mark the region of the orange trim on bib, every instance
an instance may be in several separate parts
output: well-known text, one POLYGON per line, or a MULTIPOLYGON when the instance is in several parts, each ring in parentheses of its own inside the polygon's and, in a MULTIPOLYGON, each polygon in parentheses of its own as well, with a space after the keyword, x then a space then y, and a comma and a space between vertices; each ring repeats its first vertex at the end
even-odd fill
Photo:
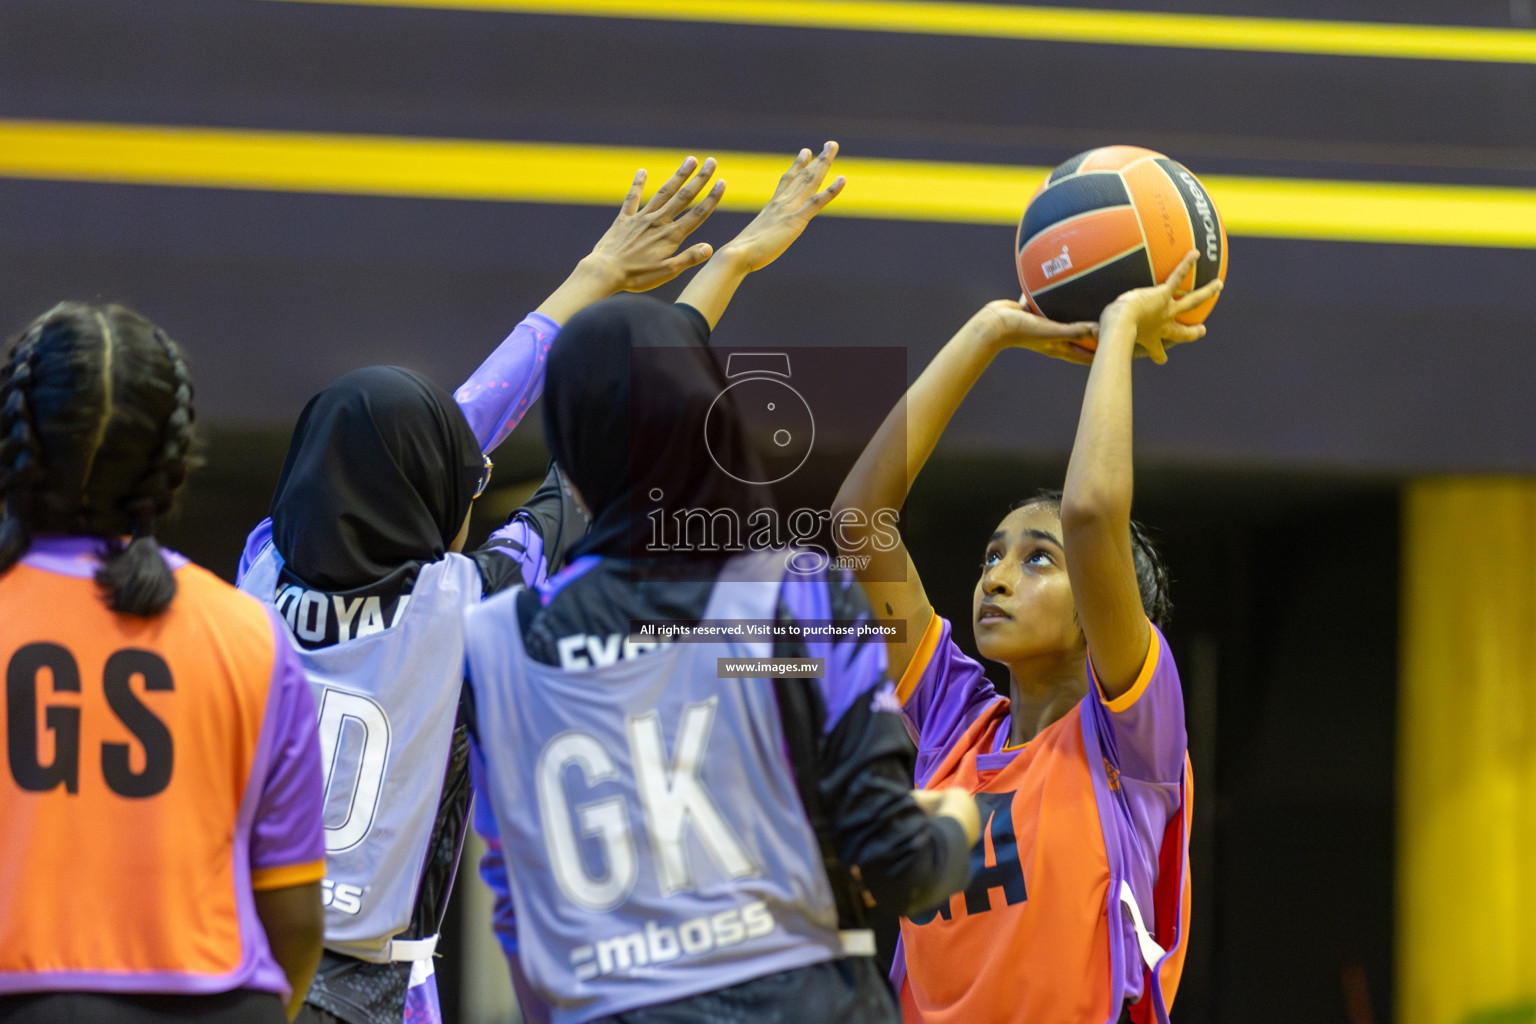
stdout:
POLYGON ((252 889, 259 892, 304 885, 320 881, 325 877, 326 864, 324 860, 308 863, 251 870, 252 889))
POLYGON ((906 703, 931 661, 939 643, 942 632, 943 620, 936 612, 932 612, 918 649, 912 657, 897 686, 897 695, 902 704, 906 703))
POLYGON ((1090 673, 1100 700, 1109 711, 1117 713, 1126 711, 1138 700, 1148 687, 1159 662, 1161 653, 1161 646, 1157 631, 1149 627, 1149 648, 1142 668, 1132 687, 1123 694, 1111 700, 1106 698, 1090 661, 1090 673))

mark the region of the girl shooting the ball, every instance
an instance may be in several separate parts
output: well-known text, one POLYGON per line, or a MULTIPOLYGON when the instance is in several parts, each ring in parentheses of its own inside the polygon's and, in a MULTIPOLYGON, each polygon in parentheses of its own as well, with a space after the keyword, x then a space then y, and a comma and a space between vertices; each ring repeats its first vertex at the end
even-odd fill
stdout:
MULTIPOLYGON (((890 670, 918 744, 917 781, 924 788, 965 787, 981 804, 983 841, 973 849, 973 882, 944 906, 901 922, 902 943, 893 972, 907 1022, 1110 1024, 1122 1018, 1165 1023, 1183 961, 1188 901, 1186 859, 1190 788, 1182 700, 1177 672, 1157 624, 1167 609, 1167 573, 1132 519, 1132 358, 1141 350, 1163 363, 1166 343, 1196 340, 1205 330, 1174 319, 1217 295, 1219 280, 1183 295, 1197 259, 1192 251, 1161 285, 1126 292, 1104 310, 1098 323, 1054 324, 1009 301, 990 302, 951 339, 892 411, 843 484, 837 507, 864 511, 899 507, 964 397, 1001 350, 1015 346, 1091 365, 1064 489, 1020 501, 987 539, 973 596, 972 626, 981 655, 1008 667, 1009 690, 1001 695, 952 638, 952 625, 935 613, 905 546, 875 554, 860 576, 877 615, 906 620, 905 639, 888 645, 890 670)), ((863 555, 871 548, 851 529, 839 540, 863 555)))

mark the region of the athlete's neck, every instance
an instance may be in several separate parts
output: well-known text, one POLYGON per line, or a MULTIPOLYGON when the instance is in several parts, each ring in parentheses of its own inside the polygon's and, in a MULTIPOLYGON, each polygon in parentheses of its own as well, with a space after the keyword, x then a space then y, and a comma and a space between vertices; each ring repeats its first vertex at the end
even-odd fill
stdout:
POLYGON ((1074 650, 1056 655, 1044 656, 1010 664, 1010 729, 1009 746, 1016 746, 1032 739, 1047 727, 1064 716, 1087 694, 1089 685, 1086 670, 1086 657, 1082 650, 1074 650))

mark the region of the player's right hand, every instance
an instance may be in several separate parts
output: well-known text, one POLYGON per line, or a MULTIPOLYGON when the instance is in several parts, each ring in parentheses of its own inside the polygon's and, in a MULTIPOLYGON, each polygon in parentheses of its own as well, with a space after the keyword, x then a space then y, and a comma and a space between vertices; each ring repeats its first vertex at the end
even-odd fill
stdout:
POLYGON ((912 795, 918 806, 931 816, 942 816, 951 818, 961 825, 967 840, 967 847, 973 846, 979 837, 980 827, 979 809, 973 796, 961 788, 950 787, 936 790, 914 789, 912 795))
POLYGON ((711 215, 723 195, 725 181, 719 181, 701 200, 694 202, 713 176, 717 163, 710 157, 701 165, 690 155, 642 208, 640 202, 647 175, 642 168, 636 174, 617 217, 583 263, 605 275, 614 291, 646 291, 668 282, 686 270, 708 260, 713 250, 708 243, 698 243, 678 253, 678 246, 711 215))
POLYGON ((1081 364, 1092 363, 1098 325, 1092 322, 1059 323, 1032 313, 1020 302, 1011 300, 994 300, 982 308, 972 319, 972 324, 991 341, 1002 347, 1016 347, 1028 349, 1050 357, 1081 364))

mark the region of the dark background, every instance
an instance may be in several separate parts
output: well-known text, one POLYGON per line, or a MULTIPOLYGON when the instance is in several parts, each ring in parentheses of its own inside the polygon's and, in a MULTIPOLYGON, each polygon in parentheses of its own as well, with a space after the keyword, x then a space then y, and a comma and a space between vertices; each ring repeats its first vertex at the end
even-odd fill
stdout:
MULTIPOLYGON (((1168 633, 1185 682, 1196 780, 1194 933, 1175 1017, 1180 1023, 1391 1020, 1400 486, 1416 474, 1536 471, 1528 386, 1536 367, 1533 251, 1237 238, 1209 339, 1137 371, 1138 516, 1153 527, 1173 564, 1175 616, 1168 633)), ((1536 186, 1536 71, 1528 66, 1243 53, 525 15, 203 0, 8 0, 0 5, 0 117, 657 146, 705 156, 715 149, 788 153, 836 137, 847 155, 1049 165, 1096 145, 1127 142, 1164 150, 1199 173, 1536 186)), ((191 352, 208 459, 166 536, 193 557, 230 576, 245 532, 264 514, 292 421, 306 398, 338 372, 373 361, 410 364, 453 386, 563 277, 612 219, 611 209, 0 180, 0 328, 16 329, 61 297, 121 300, 159 322, 191 352)), ((715 336, 725 346, 877 345, 905 347, 909 380, 982 302, 1016 294, 1009 228, 824 218, 778 263, 746 284, 715 336)), ((1008 352, 976 388, 917 487, 908 510, 909 544, 942 614, 965 621, 984 541, 1013 499, 1061 481, 1081 393, 1081 369, 1008 352)), ((1115 8, 1529 27, 1532 5, 1521 1, 1156 2, 1115 8)), ((497 454, 497 484, 476 525, 488 531, 518 483, 543 474, 536 413, 497 454)), ((717 213, 697 237, 719 243, 745 223, 745 215, 717 213)), ((458 1001, 452 961, 440 971, 450 1021, 458 1001)))

